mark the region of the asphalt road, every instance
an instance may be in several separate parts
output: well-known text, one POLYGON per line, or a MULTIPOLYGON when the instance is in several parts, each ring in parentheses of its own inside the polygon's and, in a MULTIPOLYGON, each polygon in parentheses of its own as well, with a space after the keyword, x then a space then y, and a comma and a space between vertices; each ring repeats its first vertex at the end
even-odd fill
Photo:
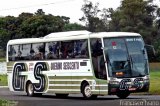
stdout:
MULTIPOLYGON (((3 99, 14 101, 14 103, 17 103, 18 105, 19 106, 160 106, 160 96, 158 95, 132 95, 130 96, 126 99, 119 99, 115 96, 109 96, 111 95, 105 96, 99 96, 97 99, 93 100, 84 100, 82 96, 83 95, 69 95, 69 97, 65 98, 59 98, 57 97, 53 94, 47 94, 43 95, 40 97, 29 97, 24 93, 15 92, 11 92, 7 89, 9 88, 0 88, 0 98, 3 99)), ((6 105, 2 104, 4 105, 2 106, 8 106, 6 105)))

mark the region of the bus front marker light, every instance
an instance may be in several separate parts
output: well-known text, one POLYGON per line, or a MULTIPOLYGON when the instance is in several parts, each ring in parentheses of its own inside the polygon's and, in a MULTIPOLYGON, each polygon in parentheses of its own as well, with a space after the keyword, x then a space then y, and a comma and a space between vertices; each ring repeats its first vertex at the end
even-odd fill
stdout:
POLYGON ((125 74, 122 72, 116 72, 116 76, 123 76, 125 74))

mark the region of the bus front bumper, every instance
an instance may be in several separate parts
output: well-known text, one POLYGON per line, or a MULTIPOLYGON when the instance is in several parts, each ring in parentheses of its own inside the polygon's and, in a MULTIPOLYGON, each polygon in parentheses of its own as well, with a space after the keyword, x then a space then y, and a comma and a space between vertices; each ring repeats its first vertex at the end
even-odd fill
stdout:
POLYGON ((110 95, 114 95, 121 91, 126 91, 131 93, 142 92, 148 92, 149 90, 149 84, 150 86, 149 80, 146 80, 142 78, 137 78, 133 80, 131 79, 123 79, 120 81, 110 81, 108 87, 108 94, 110 95))

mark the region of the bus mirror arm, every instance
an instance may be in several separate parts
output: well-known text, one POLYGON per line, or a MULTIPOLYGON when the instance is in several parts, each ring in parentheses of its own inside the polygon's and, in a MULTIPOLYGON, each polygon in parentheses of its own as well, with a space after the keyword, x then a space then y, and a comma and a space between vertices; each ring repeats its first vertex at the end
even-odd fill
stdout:
POLYGON ((156 57, 156 55, 155 50, 153 45, 149 45, 147 44, 146 43, 145 48, 149 57, 156 57))

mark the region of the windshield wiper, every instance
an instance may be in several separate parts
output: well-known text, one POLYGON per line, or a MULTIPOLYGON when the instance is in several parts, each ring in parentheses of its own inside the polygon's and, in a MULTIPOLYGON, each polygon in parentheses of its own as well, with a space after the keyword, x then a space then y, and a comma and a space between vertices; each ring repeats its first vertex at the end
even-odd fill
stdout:
POLYGON ((131 69, 133 69, 133 63, 134 65, 133 60, 131 55, 129 55, 129 59, 128 60, 131 64, 130 63, 131 69))

